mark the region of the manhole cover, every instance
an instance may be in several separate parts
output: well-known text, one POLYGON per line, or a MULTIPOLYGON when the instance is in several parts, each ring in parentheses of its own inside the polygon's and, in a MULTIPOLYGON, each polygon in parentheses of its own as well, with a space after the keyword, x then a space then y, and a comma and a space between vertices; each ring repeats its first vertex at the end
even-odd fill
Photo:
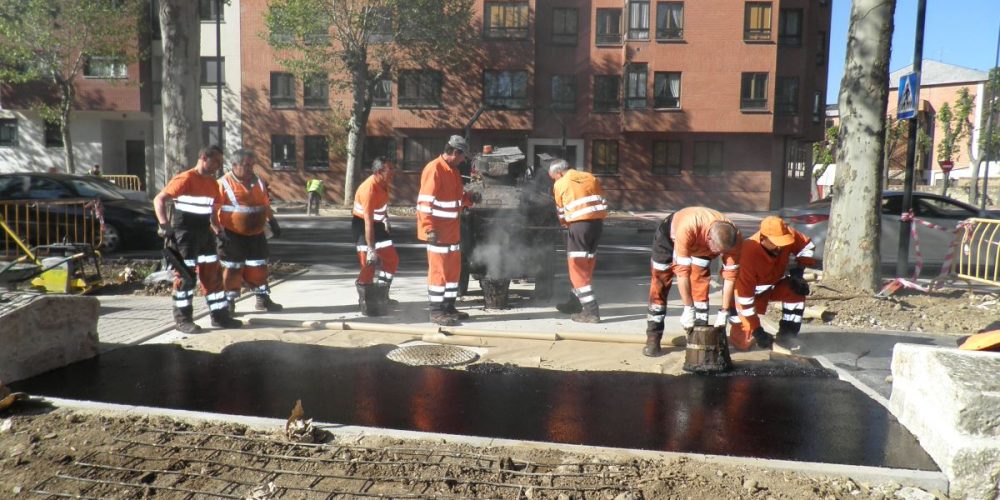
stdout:
POLYGON ((468 349, 456 346, 440 345, 412 345, 400 347, 389 352, 386 357, 393 361, 412 366, 451 366, 465 364, 475 361, 478 357, 476 353, 468 349))

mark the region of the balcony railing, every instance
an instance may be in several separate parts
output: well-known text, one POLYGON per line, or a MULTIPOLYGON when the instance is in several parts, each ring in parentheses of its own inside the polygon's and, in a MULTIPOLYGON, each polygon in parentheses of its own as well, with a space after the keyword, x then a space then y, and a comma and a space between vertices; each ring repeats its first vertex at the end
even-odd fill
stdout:
POLYGON ((622 41, 622 33, 607 33, 605 34, 596 34, 596 45, 621 45, 622 41))
POLYGON ((683 39, 684 33, 683 28, 658 28, 656 32, 656 39, 659 41, 679 40, 683 39))
POLYGON ((771 41, 771 29, 745 29, 744 34, 744 41, 771 41))
POLYGON ((758 110, 767 109, 767 98, 741 98, 741 109, 748 110, 758 110))

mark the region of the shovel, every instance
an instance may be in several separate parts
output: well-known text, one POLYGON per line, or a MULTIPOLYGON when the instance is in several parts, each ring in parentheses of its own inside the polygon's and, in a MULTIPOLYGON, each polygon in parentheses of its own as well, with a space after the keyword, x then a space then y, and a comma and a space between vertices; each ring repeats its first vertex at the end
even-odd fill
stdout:
POLYGON ((162 256, 166 261, 180 276, 184 283, 185 289, 192 288, 196 285, 197 281, 195 274, 184 262, 184 258, 177 249, 177 242, 175 237, 172 235, 164 239, 164 247, 162 252, 162 256))

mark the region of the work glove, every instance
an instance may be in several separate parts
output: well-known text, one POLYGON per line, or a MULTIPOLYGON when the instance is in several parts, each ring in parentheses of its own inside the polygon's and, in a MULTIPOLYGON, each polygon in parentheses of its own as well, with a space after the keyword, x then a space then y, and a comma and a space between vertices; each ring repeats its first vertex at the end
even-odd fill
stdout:
POLYGON ((807 282, 801 277, 797 277, 790 275, 787 279, 790 288, 793 293, 804 296, 808 296, 810 292, 810 288, 807 282))
POLYGON ((475 204, 481 203, 482 199, 482 194, 479 192, 475 191, 471 191, 467 193, 470 201, 475 204))
POLYGON ((680 323, 682 327, 686 329, 693 328, 695 319, 695 310, 693 306, 684 305, 680 318, 680 323))
POLYGON ((366 266, 372 266, 378 263, 380 260, 375 250, 370 250, 366 252, 366 266))
POLYGON ((173 237, 175 234, 174 228, 168 224, 158 224, 157 235, 161 238, 165 239, 173 237))
POLYGON ((427 242, 428 244, 433 245, 438 245, 438 237, 436 231, 432 230, 426 232, 427 242))
POLYGON ((728 323, 730 315, 730 311, 726 310, 719 310, 718 312, 713 326, 716 328, 722 327, 726 327, 728 323))
POLYGON ((272 234, 272 238, 280 238, 282 231, 276 219, 272 218, 268 221, 272 234))
POLYGON ((769 349, 773 344, 773 340, 772 336, 765 331, 762 327, 757 327, 752 333, 752 335, 756 341, 757 346, 763 349, 769 349))
POLYGON ((804 271, 805 271, 804 267, 796 266, 788 271, 789 276, 801 279, 804 278, 804 271))

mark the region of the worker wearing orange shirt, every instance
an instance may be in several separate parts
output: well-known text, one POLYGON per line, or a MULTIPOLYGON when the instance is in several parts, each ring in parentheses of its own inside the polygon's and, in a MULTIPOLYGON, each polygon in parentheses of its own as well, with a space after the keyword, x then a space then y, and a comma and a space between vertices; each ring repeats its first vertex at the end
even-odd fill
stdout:
POLYGON ((647 341, 642 353, 648 356, 656 356, 661 353, 660 344, 663 334, 667 297, 676 275, 683 308, 679 324, 684 328, 708 325, 708 299, 710 284, 710 261, 721 255, 722 259, 721 275, 723 280, 722 303, 713 326, 724 327, 731 321, 730 317, 736 280, 740 270, 739 255, 741 236, 739 231, 732 222, 720 212, 706 207, 687 207, 668 216, 661 223, 654 237, 651 260, 651 280, 647 321, 647 341))
MULTIPOLYGON (((158 234, 177 250, 190 274, 196 272, 210 311, 212 325, 227 328, 239 328, 243 323, 231 317, 223 289, 216 246, 216 235, 223 234, 216 212, 222 201, 215 177, 222 165, 223 151, 214 145, 202 149, 195 167, 174 176, 153 200, 154 209, 159 225, 158 234), (168 208, 166 204, 173 201, 173 216, 168 218, 168 208)), ((182 278, 182 273, 176 269, 173 290, 173 313, 177 330, 186 333, 197 333, 202 330, 192 319, 195 283, 182 278)))
POLYGON ((769 348, 774 340, 761 326, 759 315, 765 313, 769 303, 775 301, 782 301, 782 317, 777 334, 777 342, 781 345, 790 345, 793 338, 798 335, 805 306, 805 297, 809 292, 808 284, 803 279, 804 266, 815 266, 816 261, 813 257, 815 246, 808 237, 791 228, 780 217, 770 216, 763 219, 759 231, 741 243, 740 258, 740 270, 735 289, 736 307, 742 321, 731 323, 730 338, 733 345, 747 351, 755 340, 758 347, 769 348), (794 257, 794 266, 789 269, 789 264, 794 257))
POLYGON ((255 311, 281 311, 283 307, 271 299, 268 281, 268 245, 264 226, 270 222, 274 236, 280 236, 280 228, 274 219, 266 186, 260 178, 253 174, 254 155, 249 151, 241 149, 235 152, 231 170, 218 181, 218 188, 224 201, 219 213, 219 219, 225 235, 219 248, 219 253, 226 297, 231 314, 245 282, 255 296, 255 311))
POLYGON ((567 257, 569 276, 573 288, 569 301, 557 305, 557 310, 564 313, 570 313, 572 321, 588 323, 600 323, 599 309, 592 287, 592 278, 596 263, 596 253, 599 239, 603 230, 603 221, 607 216, 608 204, 603 190, 596 178, 592 174, 572 169, 564 159, 553 160, 549 167, 549 176, 554 180, 553 193, 560 222, 567 230, 567 257))
POLYGON ((395 168, 392 162, 381 156, 373 161, 371 168, 372 175, 362 183, 357 190, 353 209, 352 230, 361 267, 356 283, 361 311, 366 316, 382 315, 389 304, 388 291, 398 267, 399 258, 390 235, 390 227, 388 211, 389 192, 395 168))
POLYGON ((417 207, 417 223, 418 239, 427 243, 429 316, 430 321, 439 325, 452 326, 468 318, 468 314, 457 310, 455 306, 458 297, 461 268, 460 229, 460 213, 465 207, 469 207, 480 199, 479 193, 465 193, 459 171, 459 167, 468 149, 465 139, 454 134, 449 139, 442 154, 427 164, 422 172, 417 207))

